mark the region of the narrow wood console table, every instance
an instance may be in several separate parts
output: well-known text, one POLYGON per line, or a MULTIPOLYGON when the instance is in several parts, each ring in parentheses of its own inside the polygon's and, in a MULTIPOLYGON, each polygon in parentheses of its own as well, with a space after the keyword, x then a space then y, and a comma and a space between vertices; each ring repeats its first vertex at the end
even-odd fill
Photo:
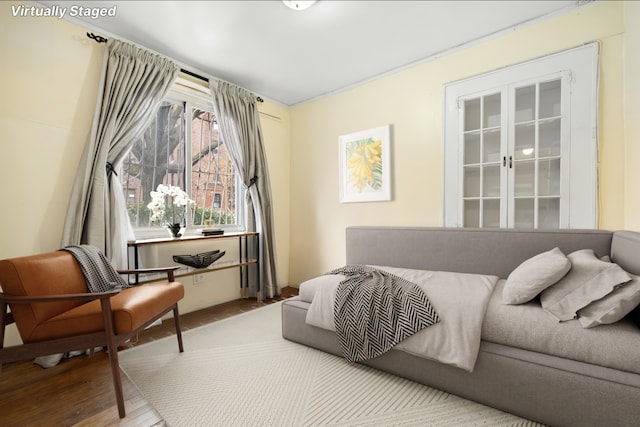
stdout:
MULTIPOLYGON (((259 286, 257 296, 260 303, 261 287, 259 261, 258 259, 249 258, 249 245, 252 244, 256 255, 259 253, 259 233, 255 232, 242 232, 240 233, 227 233, 219 235, 201 236, 197 235, 191 236, 185 236, 178 238, 162 238, 144 239, 129 241, 127 245, 129 249, 133 250, 134 268, 136 269, 140 268, 139 248, 143 246, 154 245, 158 245, 215 239, 226 239, 233 238, 238 239, 238 249, 239 258, 234 260, 217 261, 205 268, 196 268, 188 266, 183 266, 175 272, 175 277, 180 277, 194 275, 202 273, 232 268, 239 268, 241 298, 248 296, 249 278, 249 273, 248 269, 250 265, 257 265, 257 278, 259 286)), ((160 276, 156 277, 151 274, 144 274, 142 278, 136 273, 135 284, 153 281, 161 278, 160 276)))

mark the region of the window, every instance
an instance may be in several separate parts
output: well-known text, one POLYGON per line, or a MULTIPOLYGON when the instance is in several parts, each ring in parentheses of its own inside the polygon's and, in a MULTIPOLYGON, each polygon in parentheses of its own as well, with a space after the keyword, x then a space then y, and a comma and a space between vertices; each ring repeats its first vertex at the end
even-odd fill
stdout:
POLYGON ((222 228, 241 228, 242 208, 235 201, 240 200, 238 192, 241 187, 225 145, 219 138, 218 126, 211 103, 206 96, 200 96, 181 87, 178 82, 167 98, 163 101, 155 118, 145 133, 135 141, 122 166, 121 179, 130 220, 138 237, 152 236, 157 233, 164 233, 164 222, 181 222, 192 228, 203 227, 205 220, 210 227, 210 221, 222 228), (187 192, 196 204, 188 208, 167 209, 165 221, 152 223, 147 205, 151 200, 150 192, 156 189, 159 184, 177 186, 187 192))
POLYGON ((445 105, 444 218, 446 226, 528 228, 592 228, 596 227, 597 207, 596 113, 597 109, 597 43, 585 46, 448 85, 445 89, 445 105))

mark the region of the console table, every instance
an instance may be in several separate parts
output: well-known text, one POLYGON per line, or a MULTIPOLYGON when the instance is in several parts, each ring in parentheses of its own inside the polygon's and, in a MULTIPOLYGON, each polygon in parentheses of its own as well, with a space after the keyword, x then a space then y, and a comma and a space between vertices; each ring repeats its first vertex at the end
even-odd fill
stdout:
MULTIPOLYGON (((227 233, 219 235, 201 236, 197 235, 191 236, 185 236, 178 238, 160 238, 133 240, 128 242, 128 249, 133 250, 134 268, 139 269, 139 248, 144 246, 153 245, 161 245, 213 239, 238 239, 239 258, 234 260, 217 261, 205 268, 196 268, 188 266, 183 266, 175 272, 175 277, 180 277, 194 275, 202 273, 232 268, 239 268, 241 298, 248 296, 249 277, 249 273, 248 269, 250 265, 257 265, 257 278, 259 286, 257 296, 258 301, 260 302, 261 288, 259 260, 249 258, 249 245, 252 243, 255 255, 259 253, 259 233, 255 232, 242 232, 240 233, 227 233)), ((161 278, 160 276, 156 277, 152 274, 143 274, 142 279, 139 274, 135 274, 135 280, 136 284, 154 281, 161 278)))

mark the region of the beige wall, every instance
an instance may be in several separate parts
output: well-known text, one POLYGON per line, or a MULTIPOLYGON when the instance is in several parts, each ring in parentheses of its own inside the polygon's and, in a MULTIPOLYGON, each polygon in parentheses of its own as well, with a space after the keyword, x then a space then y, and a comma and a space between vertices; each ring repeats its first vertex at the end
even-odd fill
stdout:
MULTIPOLYGON (((628 128, 625 141, 623 92, 623 54, 638 56, 639 45, 636 33, 634 40, 625 39, 624 15, 628 24, 638 24, 638 7, 620 2, 602 2, 586 6, 570 14, 535 24, 416 66, 339 94, 291 108, 291 176, 295 178, 291 185, 291 234, 290 281, 295 284, 344 264, 344 228, 353 225, 413 225, 438 226, 442 224, 442 110, 443 84, 597 40, 601 41, 600 74, 599 126, 600 173, 599 228, 610 229, 639 226, 632 212, 638 212, 637 195, 633 194, 638 175, 626 166, 639 164, 637 129, 632 143, 628 128), (392 154, 393 200, 389 202, 340 204, 338 181, 338 136, 386 124, 392 124, 392 154), (634 199, 635 206, 624 208, 627 198, 634 199)), ((635 74, 627 77, 627 82, 638 79, 637 64, 635 74)), ((634 96, 630 103, 637 107, 634 96)))
MULTIPOLYGON (((0 218, 0 259, 57 250, 60 244, 63 223, 77 166, 92 123, 105 45, 86 38, 87 29, 70 22, 53 18, 11 17, 11 2, 0 2, 0 139, 0 179, 2 183, 0 218)), ((288 284, 289 240, 289 184, 290 178, 289 109, 266 101, 259 106, 273 191, 279 280, 282 284, 288 284)), ((205 282, 195 285, 192 276, 181 279, 186 287, 186 296, 179 306, 183 313, 239 298, 238 269, 205 274, 205 282)), ((237 242, 230 242, 228 250, 231 254, 237 247, 237 242)), ((227 249, 221 242, 221 249, 227 249)))
POLYGON ((634 1, 627 1, 624 5, 624 22, 625 26, 624 43, 624 89, 623 93, 624 99, 624 162, 625 177, 624 186, 624 210, 625 228, 636 230, 640 230, 640 103, 636 101, 640 98, 640 2, 634 1))
POLYGON ((0 217, 1 231, 0 258, 55 250, 59 247, 63 220, 81 152, 91 125, 104 46, 90 41, 79 27, 58 19, 17 18, 11 17, 11 2, 0 2, 0 56, 2 63, 0 70, 0 141, 2 153, 0 157, 0 180, 2 187, 0 217))

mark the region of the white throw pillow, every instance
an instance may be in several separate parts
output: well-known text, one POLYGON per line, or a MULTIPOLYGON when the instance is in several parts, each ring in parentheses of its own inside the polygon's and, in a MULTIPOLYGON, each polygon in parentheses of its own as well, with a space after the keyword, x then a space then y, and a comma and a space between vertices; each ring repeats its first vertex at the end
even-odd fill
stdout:
POLYGON ((543 291, 540 296, 542 308, 558 320, 564 321, 576 318, 579 310, 611 293, 618 286, 632 279, 621 267, 616 264, 603 261, 597 258, 592 249, 583 249, 567 255, 573 267, 559 282, 543 291))
POLYGON ((538 294, 564 277, 571 268, 571 264, 569 260, 558 247, 548 251, 537 255, 525 261, 512 271, 507 280, 503 289, 502 298, 503 304, 523 304, 535 298, 538 294))
POLYGON ((336 284, 345 279, 344 275, 327 274, 318 276, 301 283, 299 287, 299 297, 306 302, 312 302, 319 288, 325 287, 329 288, 337 286, 336 284))
POLYGON ((584 328, 589 328, 604 324, 610 324, 619 321, 636 308, 640 303, 640 276, 630 275, 632 280, 619 286, 609 294, 600 300, 595 301, 578 311, 579 321, 584 328))

